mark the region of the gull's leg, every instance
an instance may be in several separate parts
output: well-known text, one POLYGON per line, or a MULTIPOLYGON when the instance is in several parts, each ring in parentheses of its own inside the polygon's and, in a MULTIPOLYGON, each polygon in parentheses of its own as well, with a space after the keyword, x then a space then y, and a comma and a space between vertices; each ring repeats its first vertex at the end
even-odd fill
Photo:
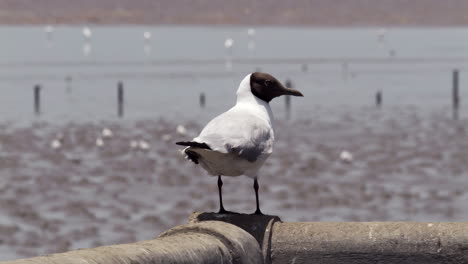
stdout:
POLYGON ((253 186, 255 191, 256 199, 256 208, 257 208, 254 214, 260 215, 264 215, 263 214, 260 210, 259 202, 258 191, 259 187, 257 178, 254 179, 254 184, 253 186))
POLYGON ((221 179, 221 175, 219 175, 218 178, 218 187, 219 193, 220 209, 218 213, 223 214, 238 214, 238 213, 225 210, 223 206, 222 195, 222 189, 223 183, 221 179))
POLYGON ((218 183, 219 197, 220 205, 220 209, 218 213, 225 213, 228 212, 224 209, 222 199, 222 189, 223 181, 222 183, 221 175, 219 175, 218 178, 218 183))

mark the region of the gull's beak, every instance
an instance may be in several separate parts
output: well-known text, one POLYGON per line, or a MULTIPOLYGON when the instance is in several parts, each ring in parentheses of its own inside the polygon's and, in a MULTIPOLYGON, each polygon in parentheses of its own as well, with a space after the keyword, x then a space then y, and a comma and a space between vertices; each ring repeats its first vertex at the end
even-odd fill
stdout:
POLYGON ((303 95, 300 91, 290 88, 288 88, 284 87, 283 90, 283 95, 287 95, 298 96, 303 97, 303 95))

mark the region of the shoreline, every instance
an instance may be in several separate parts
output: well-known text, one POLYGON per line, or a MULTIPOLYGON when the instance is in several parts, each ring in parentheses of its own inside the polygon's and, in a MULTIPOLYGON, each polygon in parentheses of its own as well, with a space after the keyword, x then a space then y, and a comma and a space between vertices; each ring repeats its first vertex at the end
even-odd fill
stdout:
POLYGON ((225 24, 189 23, 169 23, 165 24, 161 23, 88 23, 84 22, 70 23, 49 23, 45 21, 34 23, 4 23, 0 22, 0 27, 31 27, 48 25, 52 25, 58 27, 79 27, 85 25, 87 26, 100 27, 114 26, 119 27, 136 27, 140 26, 157 27, 183 27, 206 28, 212 27, 235 28, 244 27, 267 28, 286 28, 290 27, 299 28, 336 29, 360 29, 367 28, 371 29, 384 28, 391 28, 412 29, 416 28, 425 29, 435 29, 458 28, 463 29, 468 27, 468 24, 449 24, 445 25, 435 24, 408 24, 404 25, 392 24, 373 24, 351 25, 339 25, 317 24, 225 24))
POLYGON ((380 1, 364 0, 294 0, 286 3, 278 0, 265 0, 225 2, 221 4, 217 1, 211 0, 195 0, 187 2, 186 0, 160 1, 134 0, 104 0, 97 2, 89 0, 79 0, 72 2, 65 2, 58 0, 46 0, 39 2, 30 0, 0 2, 0 24, 104 24, 165 25, 169 24, 188 25, 253 25, 318 26, 322 27, 329 26, 337 27, 388 26, 457 26, 468 25, 468 2, 464 0, 424 0, 402 1, 384 0, 380 1))

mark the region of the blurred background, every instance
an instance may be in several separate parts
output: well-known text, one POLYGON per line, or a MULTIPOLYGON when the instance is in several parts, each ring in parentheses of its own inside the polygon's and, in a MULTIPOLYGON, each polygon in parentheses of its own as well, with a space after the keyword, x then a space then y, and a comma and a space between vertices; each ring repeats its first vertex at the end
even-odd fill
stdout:
MULTIPOLYGON (((468 59, 468 2, 463 0, 372 0, 305 0, 301 1, 257 0, 252 1, 178 0, 105 0, 101 1, 81 0, 0 0, 0 261, 89 247, 151 239, 170 227, 184 223, 192 211, 217 211, 218 201, 216 179, 183 158, 174 142, 193 138, 211 118, 233 106, 238 85, 245 76, 254 71, 267 72, 303 92, 305 98, 278 98, 271 103, 276 119, 276 143, 274 153, 260 171, 260 197, 263 213, 281 216, 283 221, 466 221, 468 217, 468 112, 468 87, 466 82, 468 59)), ((227 210, 250 213, 256 210, 251 178, 225 178, 224 203, 227 210)))

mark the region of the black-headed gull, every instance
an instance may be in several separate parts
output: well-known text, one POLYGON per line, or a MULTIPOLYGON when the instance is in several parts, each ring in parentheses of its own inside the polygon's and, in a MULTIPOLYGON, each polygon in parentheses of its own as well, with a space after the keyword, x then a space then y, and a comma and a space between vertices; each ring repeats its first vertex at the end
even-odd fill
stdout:
POLYGON ((272 154, 274 140, 273 117, 269 103, 273 98, 283 95, 303 96, 301 92, 284 86, 274 77, 265 73, 256 72, 248 75, 243 79, 237 91, 237 101, 234 107, 216 117, 207 124, 201 132, 199 136, 188 142, 177 142, 178 145, 187 146, 183 151, 187 158, 200 165, 210 174, 218 177, 218 185, 220 205, 219 213, 230 213, 224 209, 222 201, 222 181, 221 176, 236 176, 245 175, 254 179, 254 187, 256 198, 256 209, 255 214, 261 214, 258 196, 258 171, 268 157, 272 154))

